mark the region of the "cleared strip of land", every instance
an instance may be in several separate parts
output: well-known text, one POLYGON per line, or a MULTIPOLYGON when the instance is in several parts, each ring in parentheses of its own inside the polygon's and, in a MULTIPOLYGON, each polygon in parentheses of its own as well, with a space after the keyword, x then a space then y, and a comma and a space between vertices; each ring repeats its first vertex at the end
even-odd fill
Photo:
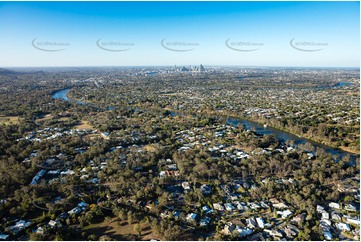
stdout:
POLYGON ((3 124, 8 125, 12 123, 12 124, 16 124, 19 123, 19 117, 17 116, 0 116, 0 124, 3 124))

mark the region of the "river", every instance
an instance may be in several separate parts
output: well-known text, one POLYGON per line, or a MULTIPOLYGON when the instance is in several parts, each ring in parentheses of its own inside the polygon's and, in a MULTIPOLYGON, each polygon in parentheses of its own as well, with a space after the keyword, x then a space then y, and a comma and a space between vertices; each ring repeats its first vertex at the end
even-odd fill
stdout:
MULTIPOLYGON (((339 156, 340 159, 346 155, 350 155, 353 164, 358 156, 352 153, 338 149, 327 146, 320 143, 315 142, 302 137, 297 136, 287 132, 271 127, 265 127, 261 124, 251 121, 238 118, 228 118, 225 123, 235 126, 241 124, 243 124, 248 131, 252 129, 256 131, 256 133, 263 134, 274 134, 277 139, 285 141, 290 140, 294 140, 295 146, 297 146, 300 144, 304 144, 308 142, 314 146, 315 150, 317 147, 322 148, 328 153, 334 155, 339 156)), ((71 88, 67 88, 53 93, 52 98, 57 99, 61 99, 69 102, 73 101, 81 105, 89 105, 89 103, 79 101, 75 101, 68 98, 67 95, 71 88)), ((114 107, 111 106, 106 109, 110 110, 114 110, 114 107)), ((172 113, 174 116, 175 114, 173 111, 172 113)))

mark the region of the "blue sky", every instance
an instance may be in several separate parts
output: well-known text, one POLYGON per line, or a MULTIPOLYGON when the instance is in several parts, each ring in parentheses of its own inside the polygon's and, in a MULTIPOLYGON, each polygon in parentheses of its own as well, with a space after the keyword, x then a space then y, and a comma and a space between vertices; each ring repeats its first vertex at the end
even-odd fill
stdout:
POLYGON ((360 27, 359 2, 0 2, 0 66, 103 66, 182 65, 196 64, 211 65, 269 66, 353 67, 359 67, 360 59, 360 27))

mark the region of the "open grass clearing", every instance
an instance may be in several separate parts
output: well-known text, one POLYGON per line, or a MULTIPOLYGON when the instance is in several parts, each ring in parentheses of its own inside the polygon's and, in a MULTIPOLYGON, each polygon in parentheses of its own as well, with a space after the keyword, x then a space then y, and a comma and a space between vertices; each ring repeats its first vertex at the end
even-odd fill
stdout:
POLYGON ((17 116, 0 116, 0 124, 3 124, 8 125, 12 123, 15 124, 19 123, 19 117, 17 116))
POLYGON ((153 232, 149 224, 145 223, 141 223, 142 232, 140 236, 138 236, 138 233, 134 230, 134 226, 136 223, 129 225, 127 221, 122 221, 116 217, 112 217, 114 218, 107 219, 102 222, 89 225, 83 228, 89 234, 95 234, 98 236, 106 235, 114 239, 119 241, 130 240, 142 240, 144 241, 152 239, 161 239, 158 235, 153 232))
POLYGON ((88 122, 90 121, 85 120, 81 120, 79 124, 75 126, 74 125, 74 129, 89 129, 94 130, 94 127, 88 122))

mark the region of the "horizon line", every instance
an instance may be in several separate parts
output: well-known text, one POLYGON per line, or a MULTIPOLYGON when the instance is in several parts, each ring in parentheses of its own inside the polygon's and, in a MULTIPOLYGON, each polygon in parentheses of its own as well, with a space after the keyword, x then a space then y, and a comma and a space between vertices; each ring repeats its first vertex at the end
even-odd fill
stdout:
POLYGON ((113 67, 111 68, 120 67, 170 67, 179 66, 177 67, 184 66, 197 66, 201 65, 205 67, 235 67, 256 68, 356 68, 360 69, 360 66, 284 66, 256 65, 227 65, 215 64, 211 65, 203 64, 176 64, 174 65, 100 65, 80 66, 82 65, 76 66, 77 65, 71 66, 0 66, 0 68, 4 69, 15 68, 102 68, 113 67))

